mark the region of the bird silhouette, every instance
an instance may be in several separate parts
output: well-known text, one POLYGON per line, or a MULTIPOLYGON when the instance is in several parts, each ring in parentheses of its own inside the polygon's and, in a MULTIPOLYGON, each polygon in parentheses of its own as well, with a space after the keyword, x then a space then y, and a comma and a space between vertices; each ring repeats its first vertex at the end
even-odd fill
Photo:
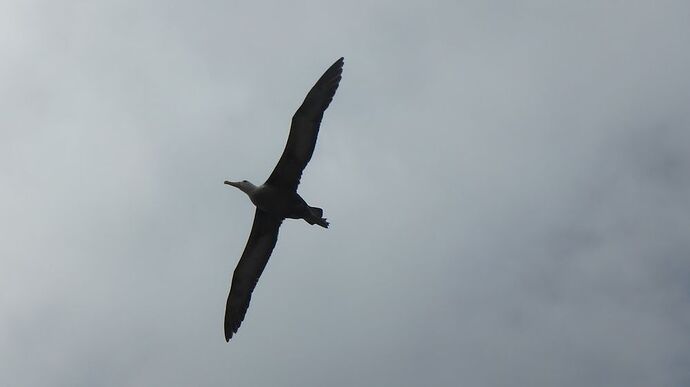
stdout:
POLYGON ((311 225, 315 224, 325 228, 329 226, 321 208, 309 206, 297 192, 303 170, 310 160, 314 151, 323 114, 331 102, 341 80, 344 60, 342 57, 327 69, 308 93, 305 99, 293 116, 286 146, 276 166, 264 184, 257 186, 246 180, 240 181, 225 181, 226 184, 236 187, 247 194, 256 208, 253 224, 247 243, 233 275, 226 306, 224 326, 226 342, 238 331, 245 316, 250 303, 252 293, 269 259, 277 241, 279 228, 285 218, 303 219, 311 225))

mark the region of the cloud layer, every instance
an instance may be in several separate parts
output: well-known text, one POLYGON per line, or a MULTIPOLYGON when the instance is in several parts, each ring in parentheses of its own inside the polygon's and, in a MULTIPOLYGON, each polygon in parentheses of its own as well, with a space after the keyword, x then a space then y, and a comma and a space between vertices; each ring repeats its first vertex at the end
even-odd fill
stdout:
POLYGON ((0 372, 8 385, 188 386, 192 385, 381 386, 678 386, 690 383, 689 241, 690 185, 690 101, 688 4, 677 2, 616 4, 551 2, 436 2, 434 6, 400 2, 253 4, 105 1, 56 3, 37 1, 9 1, 0 6, 1 83, 0 166, 4 182, 0 188, 0 309, 0 372), (324 119, 317 149, 299 190, 304 198, 325 210, 333 227, 323 231, 295 221, 284 223, 275 253, 257 288, 244 325, 229 345, 222 338, 222 316, 231 274, 249 233, 253 208, 244 196, 221 185, 224 179, 265 180, 284 146, 290 117, 320 73, 340 55, 346 58, 343 82, 324 119))

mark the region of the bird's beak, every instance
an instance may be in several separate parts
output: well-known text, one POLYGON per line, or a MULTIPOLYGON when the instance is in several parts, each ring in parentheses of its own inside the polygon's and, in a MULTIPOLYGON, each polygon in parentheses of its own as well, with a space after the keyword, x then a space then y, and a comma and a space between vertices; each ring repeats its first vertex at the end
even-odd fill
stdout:
POLYGON ((239 188, 238 182, 226 181, 225 180, 224 184, 230 185, 234 187, 239 188))

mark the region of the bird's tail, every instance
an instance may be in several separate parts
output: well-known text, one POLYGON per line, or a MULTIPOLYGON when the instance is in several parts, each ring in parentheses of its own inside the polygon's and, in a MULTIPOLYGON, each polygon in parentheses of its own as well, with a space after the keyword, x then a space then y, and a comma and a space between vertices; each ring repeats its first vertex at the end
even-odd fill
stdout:
POLYGON ((329 222, 327 222, 327 219, 322 217, 323 213, 323 209, 316 207, 309 207, 311 217, 310 215, 307 219, 305 219, 309 224, 314 225, 312 224, 317 224, 322 227, 327 228, 328 228, 329 224, 329 222))

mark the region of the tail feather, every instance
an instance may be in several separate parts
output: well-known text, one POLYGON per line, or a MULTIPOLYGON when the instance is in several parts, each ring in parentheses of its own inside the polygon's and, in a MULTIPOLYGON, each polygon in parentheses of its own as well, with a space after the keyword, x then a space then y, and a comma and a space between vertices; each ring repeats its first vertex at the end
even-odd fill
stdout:
POLYGON ((321 218, 323 214, 323 209, 316 207, 310 207, 310 212, 316 217, 317 217, 321 218))
POLYGON ((305 219, 310 225, 317 224, 322 227, 327 228, 328 228, 329 224, 329 223, 326 218, 323 218, 323 211, 321 208, 315 207, 310 207, 309 206, 311 215, 309 218, 305 219))

